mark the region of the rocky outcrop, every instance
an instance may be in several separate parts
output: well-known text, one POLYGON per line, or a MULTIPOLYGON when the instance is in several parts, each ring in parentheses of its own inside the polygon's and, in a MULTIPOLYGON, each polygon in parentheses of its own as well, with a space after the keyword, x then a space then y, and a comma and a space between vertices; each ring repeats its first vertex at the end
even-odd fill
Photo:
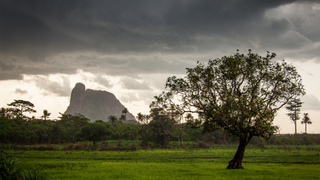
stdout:
MULTIPOLYGON (((80 113, 88 118, 92 121, 98 120, 99 119, 104 121, 108 121, 108 116, 113 115, 119 118, 122 114, 122 110, 125 108, 115 96, 115 95, 109 92, 105 91, 101 91, 89 89, 86 89, 84 84, 78 82, 73 89, 71 93, 70 104, 64 114, 71 114, 80 113)), ((135 118, 131 113, 127 113, 126 118, 128 122, 135 122, 135 118)))

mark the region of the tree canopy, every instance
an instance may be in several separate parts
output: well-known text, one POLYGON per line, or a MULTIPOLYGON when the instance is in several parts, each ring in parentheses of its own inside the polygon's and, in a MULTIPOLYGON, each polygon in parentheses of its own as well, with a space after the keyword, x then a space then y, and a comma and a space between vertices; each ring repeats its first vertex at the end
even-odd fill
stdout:
POLYGON ((96 142, 102 140, 102 138, 106 135, 110 135, 111 133, 112 132, 108 131, 106 127, 103 123, 99 122, 94 122, 96 123, 89 123, 82 127, 81 130, 81 134, 84 138, 85 139, 91 141, 96 145, 96 142))
POLYGON ((75 136, 78 131, 85 125, 90 122, 90 119, 87 118, 83 115, 79 113, 73 114, 75 115, 67 114, 63 114, 59 113, 61 114, 60 121, 62 123, 67 127, 69 131, 72 135, 73 143, 75 143, 75 136))
POLYGON ((24 117, 23 112, 26 112, 33 113, 37 111, 32 108, 34 108, 34 104, 29 101, 21 100, 13 100, 15 101, 9 104, 6 105, 11 106, 12 106, 16 107, 16 111, 18 111, 17 114, 17 116, 21 118, 25 118, 25 115, 24 117))
POLYGON ((237 51, 235 54, 212 60, 209 60, 207 65, 198 62, 196 68, 187 68, 187 74, 186 78, 168 77, 166 84, 167 91, 157 96, 150 106, 166 109, 174 109, 181 114, 187 113, 196 114, 199 118, 192 118, 188 114, 189 124, 195 127, 203 127, 203 132, 209 132, 220 129, 239 138, 240 143, 237 151, 234 157, 229 163, 228 169, 238 168, 242 168, 242 162, 244 151, 246 146, 255 135, 267 139, 277 131, 277 127, 272 125, 274 118, 279 109, 285 105, 291 100, 305 93, 301 77, 297 72, 295 67, 283 61, 279 62, 272 60, 276 57, 276 53, 269 53, 264 57, 252 52, 249 50, 248 54, 241 54, 237 51))

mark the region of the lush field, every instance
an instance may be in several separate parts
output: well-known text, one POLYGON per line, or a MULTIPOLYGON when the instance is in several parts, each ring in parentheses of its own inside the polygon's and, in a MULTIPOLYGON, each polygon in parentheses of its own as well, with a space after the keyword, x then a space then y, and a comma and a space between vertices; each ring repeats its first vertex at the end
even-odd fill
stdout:
POLYGON ((43 167, 52 178, 63 180, 64 179, 75 179, 79 180, 84 179, 157 179, 282 179, 320 179, 320 146, 313 145, 311 146, 269 146, 263 149, 259 148, 248 148, 245 153, 245 157, 243 162, 244 170, 226 170, 227 163, 233 156, 236 149, 224 146, 218 146, 208 149, 170 149, 140 150, 127 152, 123 151, 54 151, 14 151, 13 153, 21 159, 25 166, 43 167))

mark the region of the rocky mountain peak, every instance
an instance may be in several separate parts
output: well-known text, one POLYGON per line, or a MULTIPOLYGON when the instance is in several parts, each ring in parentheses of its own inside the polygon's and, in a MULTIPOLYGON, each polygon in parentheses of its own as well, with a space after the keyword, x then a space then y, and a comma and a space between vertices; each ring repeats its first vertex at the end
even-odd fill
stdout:
MULTIPOLYGON (((108 121, 108 116, 113 115, 119 118, 122 114, 122 111, 125 107, 121 103, 115 96, 115 95, 109 92, 89 89, 87 89, 83 83, 77 83, 71 92, 70 104, 65 112, 65 114, 81 113, 92 121, 98 120, 99 119, 104 121, 108 121)), ((135 122, 135 117, 130 113, 126 113, 127 121, 135 122)))

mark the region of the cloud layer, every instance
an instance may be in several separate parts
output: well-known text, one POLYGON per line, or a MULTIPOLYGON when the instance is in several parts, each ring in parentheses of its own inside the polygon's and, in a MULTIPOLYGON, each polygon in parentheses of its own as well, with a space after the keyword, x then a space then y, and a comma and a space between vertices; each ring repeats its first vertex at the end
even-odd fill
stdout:
MULTIPOLYGON (((220 0, 212 1, 202 0, 172 1, 168 0, 160 1, 139 0, 135 1, 127 1, 121 0, 113 1, 93 0, 95 1, 75 0, 66 1, 62 0, 49 1, 33 0, 20 1, 14 0, 1 0, 0 19, 1 24, 0 39, 0 80, 17 79, 22 79, 24 75, 75 74, 78 69, 100 75, 95 80, 107 87, 112 86, 108 80, 100 76, 106 75, 130 77, 136 79, 131 81, 127 78, 123 78, 123 83, 126 88, 137 89, 132 83, 139 79, 139 75, 143 74, 172 73, 185 73, 185 67, 193 67, 197 60, 205 61, 211 58, 215 58, 232 53, 238 48, 244 52, 250 48, 257 52, 263 53, 268 50, 277 53, 281 59, 287 57, 293 60, 304 61, 313 59, 320 62, 320 7, 318 1, 276 0, 267 1, 245 0, 220 0)), ((150 86, 139 81, 141 88, 146 89, 150 86)), ((53 89, 54 93, 65 94, 57 89, 53 89)))

